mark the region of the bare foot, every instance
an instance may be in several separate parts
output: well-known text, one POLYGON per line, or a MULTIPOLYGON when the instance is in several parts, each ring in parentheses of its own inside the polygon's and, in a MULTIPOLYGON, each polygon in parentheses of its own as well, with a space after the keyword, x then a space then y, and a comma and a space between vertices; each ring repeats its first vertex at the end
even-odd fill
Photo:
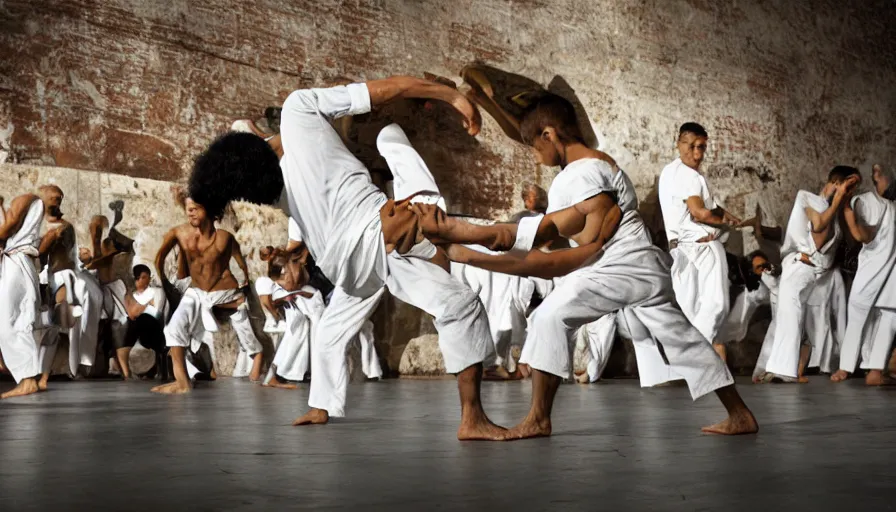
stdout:
POLYGON ((732 435, 753 434, 759 431, 759 427, 755 418, 749 410, 745 409, 742 412, 731 415, 722 422, 702 428, 702 432, 723 435, 732 435))
POLYGON ((582 372, 581 374, 577 374, 575 377, 576 382, 580 384, 587 384, 590 382, 590 378, 587 372, 582 372))
POLYGON ((518 370, 521 375, 523 379, 529 378, 531 374, 531 370, 529 366, 529 365, 521 363, 519 364, 518 365, 518 370))
POLYGON ((849 373, 841 369, 831 375, 830 380, 834 382, 840 382, 844 381, 849 378, 849 373))
POLYGON ((29 379, 24 379, 13 389, 0 395, 0 399, 4 399, 29 395, 39 392, 39 388, 35 378, 27 378, 29 379))
POLYGON ((501 366, 495 366, 497 367, 490 368, 484 371, 483 380, 509 380, 511 376, 506 369, 501 366))
POLYGON ((270 382, 266 383, 262 383, 262 386, 267 387, 281 389, 286 389, 291 390, 298 389, 296 384, 280 382, 275 378, 270 380, 270 382))
POLYGON ((215 370, 213 368, 209 373, 209 379, 213 381, 217 379, 217 375, 215 370))
POLYGON ((162 394, 185 394, 191 392, 192 388, 189 384, 184 385, 176 381, 167 384, 156 386, 151 389, 151 392, 162 394))
POLYGON ((865 380, 865 384, 868 386, 893 386, 896 382, 891 377, 883 375, 882 370, 870 370, 867 374, 865 380))
POLYGON ((471 421, 462 422, 457 432, 457 438, 461 441, 473 440, 492 441, 502 441, 507 440, 508 430, 493 423, 486 418, 477 421, 469 420, 471 421))
POLYGON ((42 374, 40 379, 38 382, 38 387, 39 391, 45 391, 48 389, 48 385, 49 373, 44 373, 46 374, 42 374))
POLYGON ((325 410, 315 408, 311 408, 308 412, 294 421, 292 425, 295 426, 299 426, 315 424, 326 424, 329 420, 329 413, 325 410))
POLYGON ((550 418, 539 420, 535 419, 528 415, 520 424, 508 430, 506 440, 516 440, 550 436, 552 429, 550 418))

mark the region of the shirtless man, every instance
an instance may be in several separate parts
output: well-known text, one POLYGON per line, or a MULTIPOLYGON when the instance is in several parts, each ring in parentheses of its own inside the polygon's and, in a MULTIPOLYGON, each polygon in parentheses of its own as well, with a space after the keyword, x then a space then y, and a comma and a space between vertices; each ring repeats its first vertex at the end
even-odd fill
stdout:
POLYGON ((0 334, 0 351, 3 355, 4 364, 18 384, 14 389, 0 395, 0 399, 29 395, 39 391, 38 380, 41 373, 40 356, 40 345, 36 331, 40 326, 40 300, 38 270, 38 251, 41 239, 40 230, 44 215, 44 206, 39 197, 33 194, 24 194, 13 199, 5 211, 0 208, 2 222, 0 226, 0 334))
POLYGON ((190 194, 204 193, 222 206, 237 198, 263 204, 281 203, 301 228, 304 243, 336 289, 314 332, 316 346, 312 353, 313 374, 309 399, 310 411, 295 421, 297 425, 327 423, 330 416, 343 416, 348 380, 345 352, 388 287, 393 295, 433 315, 448 373, 457 374, 462 410, 458 439, 503 439, 507 432, 489 421, 480 402, 481 365, 492 347, 486 312, 475 293, 452 278, 448 272, 423 258, 404 257, 421 239, 417 225, 417 216, 405 204, 389 201, 372 183, 368 171, 347 149, 330 122, 343 116, 369 113, 372 108, 399 99, 433 99, 451 104, 465 119, 465 127, 472 136, 479 132, 479 111, 455 89, 435 82, 409 77, 392 78, 323 89, 294 90, 283 105, 280 135, 268 145, 257 136, 232 132, 215 141, 197 161, 190 179, 190 194), (276 139, 282 141, 282 162, 271 147, 276 139))
POLYGON ((248 315, 248 305, 242 289, 247 283, 239 284, 229 270, 230 259, 234 259, 247 277, 248 270, 239 246, 233 235, 227 231, 215 228, 215 221, 224 214, 224 205, 205 207, 189 196, 185 203, 188 223, 175 227, 166 234, 156 257, 155 264, 161 281, 170 285, 165 272, 165 258, 176 245, 186 257, 192 286, 187 290, 165 329, 166 342, 172 358, 175 382, 155 387, 151 391, 164 394, 180 394, 191 392, 191 383, 186 368, 186 351, 191 345, 193 339, 203 339, 204 333, 215 332, 217 328, 211 309, 216 308, 234 311, 230 316, 232 326, 243 350, 253 357, 253 367, 249 376, 253 382, 259 380, 263 355, 261 346, 252 330, 248 315))
POLYGON ((674 305, 671 280, 664 255, 651 243, 637 211, 616 203, 628 183, 610 156, 585 146, 572 104, 551 94, 537 101, 526 113, 520 124, 520 133, 541 164, 563 168, 550 187, 547 216, 522 219, 519 225, 474 226, 440 214, 434 206, 419 204, 411 206, 420 215, 423 231, 433 239, 465 244, 502 245, 507 238, 516 239, 511 253, 500 255, 481 254, 459 245, 448 246, 450 259, 503 273, 546 278, 565 276, 529 319, 529 331, 521 360, 533 369, 532 405, 528 417, 510 431, 508 438, 517 439, 550 435, 552 402, 562 379, 571 377, 570 344, 574 343, 575 328, 619 310, 629 310, 663 348, 671 370, 687 381, 694 399, 714 390, 730 415, 721 423, 704 428, 705 433, 742 434, 758 432, 757 422, 737 392, 728 369, 709 344, 674 305), (579 247, 546 253, 533 248, 560 237, 571 240, 579 247))

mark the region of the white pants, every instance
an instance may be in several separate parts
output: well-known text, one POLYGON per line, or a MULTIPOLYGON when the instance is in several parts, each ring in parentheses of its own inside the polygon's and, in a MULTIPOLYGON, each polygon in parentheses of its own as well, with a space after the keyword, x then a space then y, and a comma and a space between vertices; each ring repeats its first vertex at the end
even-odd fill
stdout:
POLYGON ((296 307, 291 307, 284 310, 285 323, 286 329, 277 348, 267 376, 264 382, 269 383, 276 374, 287 380, 296 381, 303 381, 309 370, 310 362, 312 323, 308 317, 296 307))
MULTIPOLYGON (((571 378, 571 351, 576 329, 615 311, 627 308, 661 346, 672 371, 686 380, 693 398, 697 398, 722 387, 733 384, 733 378, 725 365, 706 340, 672 302, 672 285, 660 252, 651 248, 642 248, 638 253, 609 255, 610 250, 596 263, 578 270, 563 278, 548 297, 529 317, 529 334, 520 360, 536 369, 564 378, 571 378)), ((634 343, 644 344, 647 340, 635 338, 634 343)))
MULTIPOLYGON (((385 257, 388 265, 388 276, 385 284, 396 298, 421 309, 435 317, 434 324, 439 334, 439 345, 444 359, 447 372, 455 374, 473 365, 483 362, 493 349, 489 326, 485 310, 475 293, 437 265, 418 258, 406 258, 393 253, 385 257)), ((314 345, 311 352, 313 378, 310 387, 309 405, 314 408, 327 410, 330 416, 341 417, 345 414, 346 393, 349 379, 346 357, 348 344, 355 338, 376 307, 384 291, 383 287, 371 293, 369 284, 365 296, 356 296, 337 286, 312 335, 314 345)), ((364 244, 361 254, 383 251, 382 235, 377 243, 366 244, 371 238, 365 238, 358 244, 364 244)), ((380 223, 376 222, 373 226, 381 230, 380 223)))
POLYGON ((673 263, 671 271, 672 283, 677 303, 687 318, 709 342, 715 342, 729 313, 729 286, 727 262, 723 244, 717 240, 704 243, 684 242, 670 252, 673 258, 673 263))
POLYGON ((868 331, 869 339, 862 347, 862 361, 861 368, 869 370, 883 370, 887 369, 893 345, 894 336, 896 336, 896 310, 879 308, 874 308, 875 314, 872 320, 872 328, 868 331))
POLYGON ((788 256, 783 263, 778 296, 778 303, 775 318, 774 340, 770 351, 766 370, 771 373, 786 377, 796 378, 798 374, 800 348, 804 332, 804 308, 814 287, 820 276, 817 268, 801 262, 798 257, 788 256))
POLYGON ((35 335, 35 328, 40 325, 40 299, 38 275, 35 259, 23 253, 7 254, 0 253, 0 345, 5 365, 17 382, 41 374, 40 341, 35 335))
POLYGON ((78 306, 80 314, 76 316, 76 323, 68 330, 69 348, 69 369, 72 374, 76 374, 79 365, 93 366, 95 362, 99 324, 104 301, 103 290, 94 276, 86 272, 78 272, 70 270, 53 273, 50 285, 54 296, 61 286, 66 286, 66 299, 67 303, 78 306))
POLYGON ((362 371, 367 378, 382 378, 382 370, 375 347, 374 326, 370 320, 366 320, 358 335, 358 340, 361 347, 361 355, 362 371))

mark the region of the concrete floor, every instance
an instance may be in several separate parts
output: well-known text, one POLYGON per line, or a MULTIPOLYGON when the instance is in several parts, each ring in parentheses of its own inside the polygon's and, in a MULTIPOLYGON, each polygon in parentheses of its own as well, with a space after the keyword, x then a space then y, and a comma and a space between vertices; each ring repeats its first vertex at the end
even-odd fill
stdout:
MULTIPOLYGON (((763 428, 758 436, 727 438, 701 435, 698 427, 722 418, 724 412, 712 396, 692 404, 685 387, 640 390, 634 380, 562 387, 556 403, 553 438, 507 443, 458 443, 454 437, 460 411, 453 381, 391 381, 351 385, 349 417, 323 427, 292 428, 289 423, 305 406, 307 387, 296 391, 270 390, 229 378, 201 386, 189 397, 162 397, 149 394, 149 383, 91 382, 54 383, 51 393, 0 402, 0 510, 189 510, 193 511, 329 509, 386 510, 478 510, 513 507, 519 510, 846 510, 859 503, 865 510, 889 510, 896 506, 896 390, 865 389, 857 379, 838 386, 816 376, 809 385, 740 385, 763 428)), ((494 420, 507 425, 524 416, 529 396, 529 382, 485 383, 483 397, 494 420)))

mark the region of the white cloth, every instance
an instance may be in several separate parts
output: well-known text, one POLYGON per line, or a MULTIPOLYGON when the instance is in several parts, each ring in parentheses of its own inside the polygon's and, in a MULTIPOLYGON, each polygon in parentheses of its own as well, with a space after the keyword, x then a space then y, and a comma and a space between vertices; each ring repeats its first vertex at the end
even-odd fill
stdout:
POLYGON ((659 180, 658 193, 668 240, 678 240, 678 246, 670 251, 673 261, 671 272, 676 301, 689 320, 710 343, 715 341, 729 313, 729 287, 727 261, 722 241, 696 242, 709 235, 718 237, 721 233, 720 229, 697 222, 691 215, 686 202, 691 197, 701 197, 707 210, 717 207, 705 179, 700 173, 676 159, 662 170, 659 180))
MULTIPOLYGON (((164 330, 167 347, 191 347, 194 353, 198 350, 197 340, 208 344, 214 360, 214 343, 210 333, 217 332, 218 328, 212 309, 216 305, 231 303, 244 296, 239 289, 222 290, 209 292, 195 288, 188 288, 164 330)), ((262 347, 252 329, 248 314, 248 305, 244 302, 230 316, 231 326, 235 332, 241 348, 249 357, 262 352, 262 347)))
MULTIPOLYGON (((733 382, 730 372, 700 334, 674 306, 666 256, 651 243, 649 235, 637 212, 632 210, 624 213, 617 231, 605 246, 604 252, 596 262, 579 269, 560 279, 554 290, 529 317, 529 331, 520 361, 536 369, 565 378, 571 378, 571 356, 576 328, 596 320, 612 312, 628 308, 662 347, 671 369, 686 380, 694 399, 733 382)), ((610 192, 619 197, 613 185, 613 172, 605 161, 593 159, 577 161, 570 178, 561 178, 572 165, 567 166, 554 181, 549 192, 549 212, 562 210, 603 192, 610 192)))
POLYGON ((821 271, 828 269, 833 265, 836 245, 840 239, 840 229, 837 220, 832 221, 830 227, 833 231, 827 242, 820 248, 816 247, 812 234, 812 227, 805 209, 809 207, 822 214, 830 205, 826 199, 804 190, 800 190, 797 194, 794 206, 790 215, 783 244, 781 250, 782 260, 792 254, 803 253, 807 255, 812 263, 821 271))
POLYGON ((103 306, 101 318, 106 319, 110 319, 116 322, 123 324, 127 321, 128 317, 125 305, 125 296, 127 292, 125 284, 121 279, 106 283, 101 285, 103 296, 103 306))
POLYGON ((374 325, 370 320, 366 320, 358 334, 358 339, 361 349, 361 359, 362 371, 367 378, 376 379, 382 378, 383 373, 375 347, 374 325))
MULTIPOLYGON (((393 176, 393 194, 396 200, 403 200, 419 194, 433 197, 432 204, 437 204, 443 211, 448 209, 432 174, 423 160, 413 147, 404 132, 398 125, 393 123, 383 128, 377 136, 377 149, 384 158, 393 176)), ((411 202, 415 202, 419 198, 415 197, 411 202)))
MULTIPOLYGON (((892 342, 892 338, 886 341, 885 336, 878 338, 874 333, 878 331, 882 334, 887 330, 875 324, 881 317, 880 309, 892 311, 896 309, 896 276, 892 272, 896 259, 896 204, 871 192, 854 197, 852 207, 860 223, 876 231, 874 239, 862 247, 859 255, 857 271, 849 296, 848 306, 849 310, 847 327, 840 353, 840 369, 850 373, 854 372, 861 352, 863 356, 863 369, 865 365, 864 355, 873 353, 871 343, 881 338, 888 347, 892 342)), ((883 347, 876 347, 879 352, 889 351, 883 347)), ((884 313, 885 318, 889 318, 889 313, 884 313)))
MULTIPOLYGON (((303 381, 309 370, 312 341, 311 340, 313 326, 317 323, 325 308, 323 297, 319 291, 307 286, 301 290, 312 294, 312 298, 297 297, 295 301, 283 308, 286 327, 282 340, 276 350, 266 382, 270 382, 275 374, 287 380, 298 381, 303 381)), ((289 293, 275 283, 272 298, 279 299, 289 293)))
POLYGON ((744 289, 738 294, 733 303, 717 338, 722 342, 740 342, 746 337, 752 317, 758 308, 763 305, 770 305, 771 294, 765 283, 761 282, 758 288, 754 290, 744 289))
POLYGON ((34 377, 41 373, 40 343, 37 335, 42 325, 40 318, 40 298, 37 256, 40 242, 40 229, 44 213, 44 203, 36 198, 30 205, 19 230, 6 241, 5 247, 0 254, 0 349, 6 366, 16 381, 34 377))
POLYGON ((847 304, 845 283, 839 269, 833 268, 821 275, 812 290, 806 303, 804 315, 805 337, 811 347, 810 357, 807 363, 807 368, 820 368, 823 373, 831 373, 834 357, 842 343, 846 331, 847 304))
POLYGON ((313 377, 309 397, 309 406, 326 410, 333 417, 343 416, 348 379, 345 357, 348 343, 353 341, 379 301, 386 284, 394 296, 433 315, 447 371, 456 373, 485 359, 491 347, 488 323, 484 309, 475 294, 456 281, 440 267, 419 258, 387 257, 379 212, 387 198, 371 182, 367 170, 346 148, 328 121, 344 116, 370 112, 370 96, 365 84, 353 84, 346 87, 294 91, 284 103, 281 126, 284 154, 281 163, 285 183, 284 194, 290 213, 301 230, 309 249, 323 272, 335 286, 331 300, 311 336, 316 347, 311 352, 313 377))
POLYGON ((65 286, 67 302, 77 308, 77 314, 73 314, 77 322, 68 330, 69 348, 69 369, 72 374, 76 374, 78 365, 93 366, 95 362, 99 324, 103 308, 104 294, 103 290, 95 276, 88 271, 80 270, 64 270, 55 272, 48 278, 51 291, 54 296, 60 287, 65 286))
MULTIPOLYGON (((261 308, 265 316, 265 323, 262 331, 271 335, 275 350, 280 342, 280 335, 286 332, 287 326, 286 321, 282 314, 279 321, 264 307, 261 308)), ((283 289, 267 276, 263 276, 256 279, 255 284, 255 288, 256 294, 260 297, 273 295, 275 289, 283 289)), ((291 221, 290 226, 293 226, 291 221)), ((292 241, 292 236, 289 237, 292 241)))
POLYGON ((167 300, 164 291, 161 287, 149 286, 142 292, 134 291, 133 296, 134 300, 140 305, 147 306, 144 310, 143 314, 148 314, 164 323, 168 310, 167 300), (149 305, 151 301, 155 305, 149 305))
MULTIPOLYGON (((288 224, 288 238, 290 241, 303 242, 304 238, 298 225, 295 220, 291 217, 289 217, 288 224)), ((268 278, 260 278, 263 279, 270 279, 268 278)))
POLYGON ((766 367, 774 345, 775 321, 778 303, 778 297, 780 281, 779 277, 773 275, 769 272, 764 272, 761 277, 762 284, 768 291, 769 300, 771 308, 771 320, 763 340, 758 358, 752 376, 754 380, 759 379, 766 371, 766 367))

